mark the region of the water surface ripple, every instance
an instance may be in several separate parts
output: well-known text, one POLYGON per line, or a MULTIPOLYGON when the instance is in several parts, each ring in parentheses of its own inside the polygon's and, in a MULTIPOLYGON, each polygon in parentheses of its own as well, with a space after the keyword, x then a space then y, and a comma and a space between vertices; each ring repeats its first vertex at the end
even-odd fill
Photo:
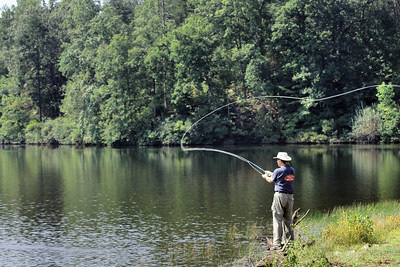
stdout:
MULTIPOLYGON (((272 186, 261 179, 260 175, 243 162, 223 154, 204 152, 183 152, 178 148, 129 148, 125 149, 95 148, 80 149, 67 147, 52 149, 41 147, 6 147, 0 150, 0 262, 2 266, 80 266, 193 265, 210 266, 229 261, 236 256, 241 244, 249 241, 245 238, 229 239, 233 229, 244 229, 254 224, 263 226, 265 235, 271 232, 271 219, 270 208, 273 191, 272 186)), ((293 158, 293 164, 296 169, 295 192, 295 206, 314 211, 331 209, 339 205, 348 205, 358 202, 368 203, 388 199, 400 199, 400 146, 361 146, 357 145, 335 146, 290 146, 230 147, 223 148, 251 160, 266 169, 272 170, 276 163, 272 158, 279 151, 287 151, 293 158)))

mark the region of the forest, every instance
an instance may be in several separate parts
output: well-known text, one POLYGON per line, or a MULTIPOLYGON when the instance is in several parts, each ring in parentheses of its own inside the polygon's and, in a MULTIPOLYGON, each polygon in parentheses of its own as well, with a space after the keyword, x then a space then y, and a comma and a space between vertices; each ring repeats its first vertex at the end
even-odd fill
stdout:
POLYGON ((91 0, 18 0, 17 6, 1 6, 0 25, 0 139, 3 144, 62 144, 119 146, 128 145, 178 145, 185 131, 203 116, 224 105, 228 106, 208 116, 192 129, 181 142, 188 145, 274 144, 279 143, 399 143, 400 113, 399 109, 400 73, 400 0, 107 0, 103 1, 91 0), (311 101, 259 96, 286 96, 308 99, 318 99, 351 91, 366 86, 371 87, 325 101, 311 101))

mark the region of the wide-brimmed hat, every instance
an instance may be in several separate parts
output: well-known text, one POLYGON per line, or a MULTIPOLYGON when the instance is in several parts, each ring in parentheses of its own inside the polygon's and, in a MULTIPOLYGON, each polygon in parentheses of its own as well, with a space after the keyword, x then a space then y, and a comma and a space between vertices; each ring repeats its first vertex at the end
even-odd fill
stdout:
POLYGON ((292 160, 290 156, 288 156, 287 152, 278 152, 277 156, 273 158, 275 159, 279 159, 283 161, 290 161, 292 160))

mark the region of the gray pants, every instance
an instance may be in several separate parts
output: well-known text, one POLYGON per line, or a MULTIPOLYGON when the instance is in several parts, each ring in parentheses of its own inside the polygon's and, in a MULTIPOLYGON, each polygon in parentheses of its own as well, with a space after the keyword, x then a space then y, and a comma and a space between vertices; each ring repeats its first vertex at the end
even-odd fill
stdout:
POLYGON ((286 239, 294 240, 294 234, 292 228, 292 215, 293 205, 294 199, 293 194, 287 194, 283 193, 275 192, 273 202, 271 208, 273 216, 273 245, 281 245, 283 232, 285 232, 286 239))

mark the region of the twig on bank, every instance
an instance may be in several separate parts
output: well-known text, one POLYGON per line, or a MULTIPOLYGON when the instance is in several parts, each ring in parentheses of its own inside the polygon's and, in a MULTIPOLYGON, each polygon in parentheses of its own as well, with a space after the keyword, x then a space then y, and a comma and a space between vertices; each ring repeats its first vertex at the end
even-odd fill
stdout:
POLYGON ((296 223, 299 216, 299 211, 300 213, 301 208, 299 208, 295 210, 292 215, 292 224, 294 225, 296 223))
POLYGON ((289 239, 288 237, 284 245, 281 250, 282 251, 284 251, 291 240, 292 236, 290 234, 289 239))
POLYGON ((294 225, 293 227, 297 226, 308 214, 310 210, 308 209, 306 213, 305 212, 305 216, 304 214, 303 217, 298 220, 294 225))
POLYGON ((252 256, 249 256, 249 260, 252 266, 254 267, 255 265, 251 257, 252 256))

